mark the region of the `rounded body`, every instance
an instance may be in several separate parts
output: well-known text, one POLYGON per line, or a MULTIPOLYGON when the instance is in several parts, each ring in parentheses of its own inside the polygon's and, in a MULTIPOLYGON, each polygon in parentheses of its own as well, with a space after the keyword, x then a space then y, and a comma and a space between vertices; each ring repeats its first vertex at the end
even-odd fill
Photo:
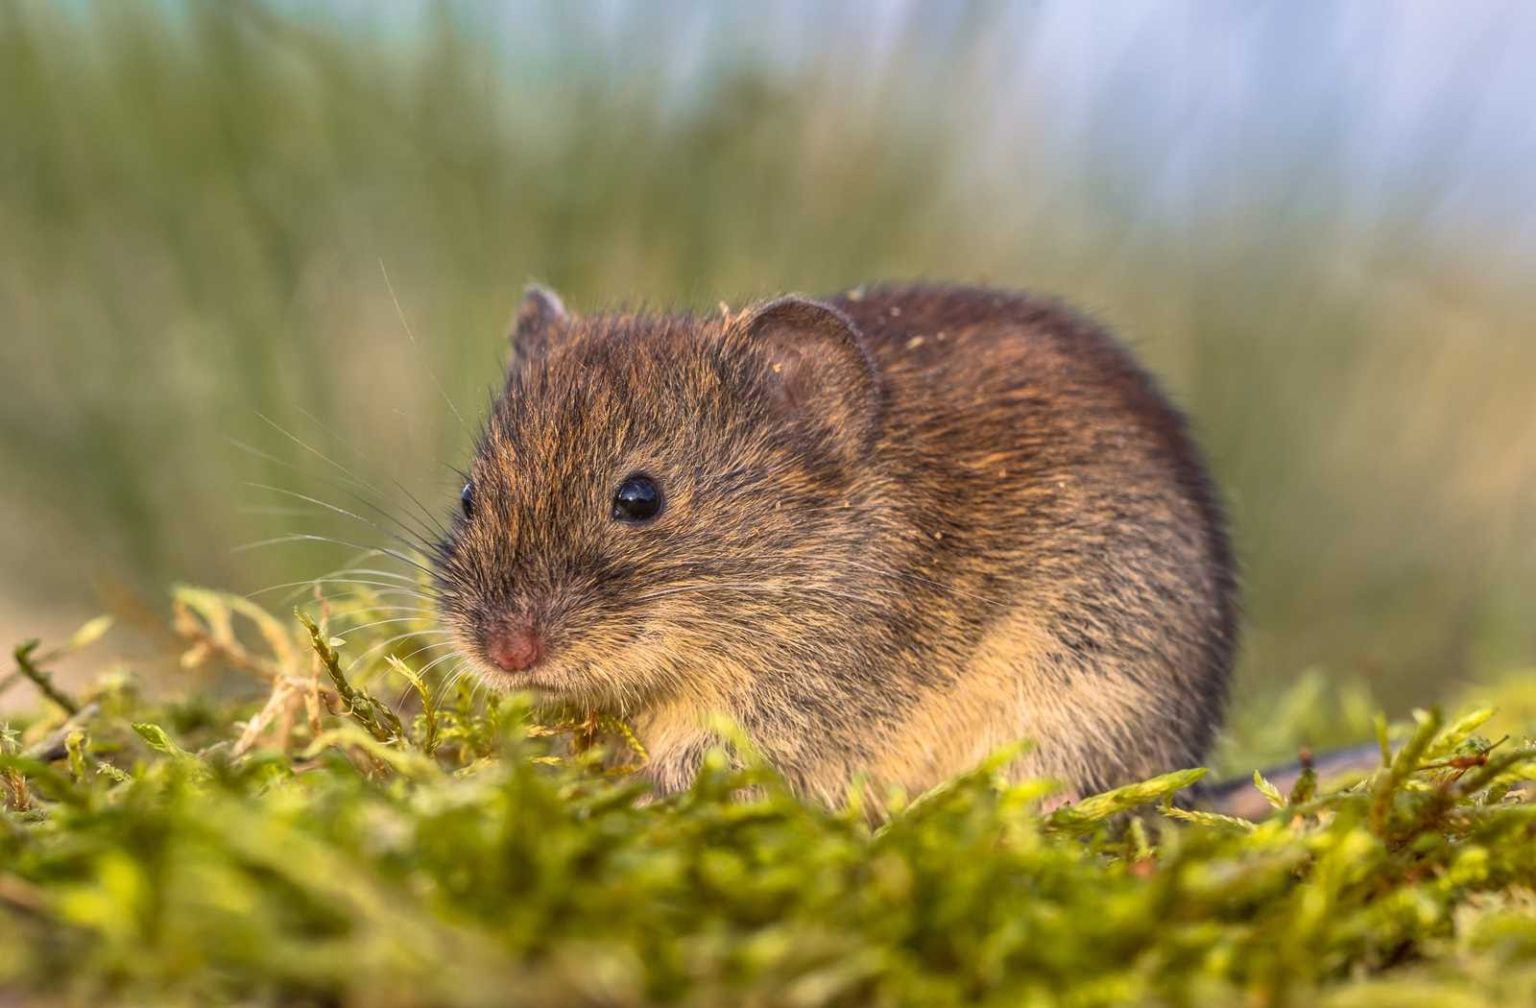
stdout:
POLYGON ((1222 515, 1182 418, 1108 333, 1052 302, 992 289, 918 286, 860 289, 820 301, 789 299, 723 316, 614 315, 572 320, 542 291, 523 307, 511 373, 470 475, 474 501, 442 547, 438 579, 446 620, 490 680, 628 717, 653 755, 650 771, 663 788, 684 787, 711 744, 710 714, 738 722, 799 793, 834 804, 859 777, 917 792, 964 771, 1011 741, 1034 743, 1014 765, 1017 775, 1057 777, 1076 795, 1199 762, 1219 723, 1235 639, 1235 583, 1222 515), (636 478, 655 489, 658 513, 638 522, 606 505, 616 486, 633 496, 636 478), (506 636, 536 635, 540 662, 520 669, 490 659, 506 636))

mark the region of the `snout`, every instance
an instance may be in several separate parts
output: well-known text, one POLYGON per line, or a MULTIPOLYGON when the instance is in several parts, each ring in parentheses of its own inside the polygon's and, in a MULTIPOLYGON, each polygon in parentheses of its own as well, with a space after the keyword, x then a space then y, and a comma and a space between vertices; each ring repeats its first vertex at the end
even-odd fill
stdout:
POLYGON ((544 642, 538 628, 530 618, 507 619, 489 632, 486 642, 487 658, 498 668, 507 673, 525 672, 535 666, 544 655, 544 642))

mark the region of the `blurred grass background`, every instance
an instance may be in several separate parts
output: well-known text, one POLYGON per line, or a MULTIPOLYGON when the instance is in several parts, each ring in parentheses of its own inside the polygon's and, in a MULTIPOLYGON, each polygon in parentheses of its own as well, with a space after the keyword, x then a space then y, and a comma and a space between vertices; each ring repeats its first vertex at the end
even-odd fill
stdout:
POLYGON ((1509 110, 1508 66, 1536 55, 1532 18, 1517 5, 1458 5, 1456 15, 1403 4, 930 5, 451 4, 65 3, 0 0, 0 630, 7 639, 54 634, 106 606, 155 626, 173 579, 247 590, 323 572, 344 552, 309 543, 236 553, 233 546, 290 532, 372 536, 247 483, 276 485, 350 505, 333 468, 262 421, 264 416, 347 465, 400 511, 407 492, 448 509, 474 425, 498 377, 503 328, 527 279, 552 283, 578 311, 621 301, 695 305, 919 275, 1057 292, 1119 329, 1195 418, 1231 506, 1248 593, 1238 724, 1261 725, 1269 699, 1309 668, 1325 683, 1364 684, 1396 711, 1529 667, 1536 658, 1536 235, 1530 201, 1536 127, 1509 110))

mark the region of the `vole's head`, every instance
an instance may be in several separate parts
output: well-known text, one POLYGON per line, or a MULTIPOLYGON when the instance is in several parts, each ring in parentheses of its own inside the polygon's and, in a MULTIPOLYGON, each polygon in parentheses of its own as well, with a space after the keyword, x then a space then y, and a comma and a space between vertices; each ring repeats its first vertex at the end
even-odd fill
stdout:
POLYGON ((473 666, 495 686, 530 689, 568 702, 622 712, 685 690, 721 697, 766 646, 828 631, 862 596, 843 580, 858 581, 858 557, 879 483, 868 456, 880 429, 880 391, 872 361, 849 320, 831 307, 789 297, 728 318, 624 314, 572 318, 551 293, 533 288, 520 309, 506 387, 484 431, 436 572, 443 616, 473 666))

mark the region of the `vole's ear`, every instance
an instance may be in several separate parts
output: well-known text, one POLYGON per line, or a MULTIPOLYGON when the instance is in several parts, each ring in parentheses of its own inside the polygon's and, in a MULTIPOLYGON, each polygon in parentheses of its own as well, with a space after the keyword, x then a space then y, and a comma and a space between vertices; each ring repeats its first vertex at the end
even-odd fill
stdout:
POLYGON ((849 318, 832 306, 789 295, 751 310, 730 324, 728 338, 738 341, 760 362, 774 400, 820 433, 841 454, 854 457, 868 450, 878 435, 881 421, 881 398, 877 371, 858 330, 849 318))
POLYGON ((525 290, 523 298, 517 312, 509 338, 512 351, 512 368, 531 358, 540 356, 547 351, 552 342, 567 325, 569 317, 561 300, 553 291, 536 284, 530 284, 525 290))

